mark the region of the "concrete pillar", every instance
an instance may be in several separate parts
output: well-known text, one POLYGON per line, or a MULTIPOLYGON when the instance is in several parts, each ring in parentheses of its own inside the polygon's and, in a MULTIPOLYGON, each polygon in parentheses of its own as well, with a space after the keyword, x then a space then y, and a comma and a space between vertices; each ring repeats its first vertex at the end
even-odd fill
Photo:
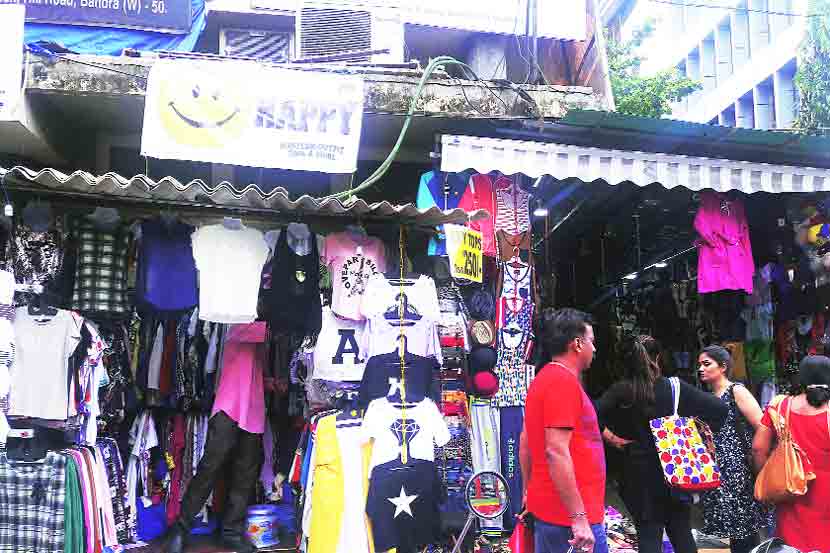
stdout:
POLYGON ((730 14, 730 20, 732 47, 732 58, 733 68, 736 70, 748 61, 750 56, 749 47, 749 25, 748 12, 736 10, 730 14))
POLYGON ((768 0, 748 0, 748 4, 749 8, 756 11, 749 12, 749 24, 750 36, 749 40, 750 44, 750 57, 754 56, 756 53, 770 42, 770 32, 768 10, 768 0))
POLYGON ((771 86, 766 83, 762 83, 754 87, 752 95, 754 106, 754 120, 756 129, 767 130, 774 128, 774 110, 771 86))
POLYGON ((704 91, 714 90, 717 86, 717 75, 716 70, 717 66, 715 48, 714 36, 710 35, 700 43, 700 64, 701 78, 704 91))
POLYGON ((751 95, 746 95, 735 102, 735 111, 736 127, 754 129, 754 113, 752 97, 751 95))
POLYGON ((791 128, 796 116, 796 91, 793 79, 793 73, 787 65, 773 74, 773 86, 775 106, 775 114, 776 128, 781 129, 787 129, 791 128))
POLYGON ((736 126, 735 116, 735 112, 734 107, 725 110, 719 114, 718 119, 718 124, 722 126, 732 127, 736 126))
POLYGON ((731 30, 729 24, 719 26, 715 33, 715 49, 717 61, 717 68, 716 73, 718 82, 721 83, 731 76, 733 72, 731 30))
MULTIPOLYGON (((698 82, 702 81, 700 50, 699 48, 687 55, 686 64, 686 74, 689 79, 698 82)), ((699 99, 702 94, 702 90, 697 90, 686 97, 687 101, 687 107, 694 104, 699 99)))
MULTIPOLYGON (((508 43, 507 37, 501 36, 477 34, 472 43, 468 57, 469 64, 475 73, 485 80, 498 79, 507 79, 508 75, 506 54, 508 43)), ((522 71, 527 72, 528 67, 523 67, 522 71)))

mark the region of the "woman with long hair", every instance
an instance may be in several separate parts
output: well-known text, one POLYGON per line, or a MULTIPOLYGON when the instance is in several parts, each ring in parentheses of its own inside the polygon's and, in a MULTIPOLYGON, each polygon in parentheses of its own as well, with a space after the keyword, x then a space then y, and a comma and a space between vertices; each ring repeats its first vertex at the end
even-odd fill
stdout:
POLYGON ((786 398, 776 407, 768 407, 756 432, 753 444, 753 456, 756 468, 760 470, 768 459, 776 439, 776 432, 770 411, 776 410, 778 415, 787 418, 787 426, 794 442, 805 455, 816 478, 809 482, 807 494, 776 505, 776 535, 784 540, 786 544, 802 551, 830 551, 830 533, 827 529, 830 518, 830 407, 830 358, 823 356, 807 356, 801 362, 799 372, 800 389, 798 394, 786 398))
MULTIPOLYGON (((631 442, 622 446, 624 458, 621 496, 633 518, 637 529, 640 553, 658 553, 662 551, 662 540, 665 529, 676 553, 696 553, 697 549, 691 530, 691 503, 684 494, 677 494, 666 484, 649 424, 650 420, 671 415, 675 407, 670 380, 663 377, 660 362, 661 345, 653 337, 641 335, 627 340, 623 347, 623 378, 608 389, 597 404, 599 415, 613 434, 631 442)), ((727 414, 727 408, 720 400, 681 381, 678 413, 685 417, 700 417, 715 431, 719 430, 727 414)))
POLYGON ((702 350, 698 359, 698 371, 701 381, 709 387, 714 396, 719 398, 728 407, 728 414, 721 431, 714 435, 716 456, 721 473, 721 487, 703 495, 704 534, 730 539, 731 553, 747 553, 759 544, 759 530, 772 527, 772 518, 768 510, 754 498, 754 475, 750 460, 753 436, 762 419, 762 411, 754 396, 741 384, 730 381, 732 359, 728 350, 718 345, 710 345, 702 350))

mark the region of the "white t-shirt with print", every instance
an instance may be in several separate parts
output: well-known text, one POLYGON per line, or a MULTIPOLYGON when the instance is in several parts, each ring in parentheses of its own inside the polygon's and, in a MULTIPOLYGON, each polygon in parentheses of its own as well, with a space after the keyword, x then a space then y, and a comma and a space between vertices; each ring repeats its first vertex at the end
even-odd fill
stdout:
POLYGON ((362 380, 366 364, 367 358, 363 352, 364 340, 365 321, 356 321, 338 317, 328 307, 324 307, 322 315, 322 325, 313 354, 314 366, 311 379, 345 382, 358 382, 362 380))
POLYGON ((424 357, 434 357, 442 364, 442 358, 438 326, 441 316, 435 283, 432 278, 422 275, 408 286, 396 285, 396 280, 389 280, 383 275, 376 275, 370 279, 362 306, 362 311, 367 319, 366 331, 364 335, 366 358, 392 352, 397 348, 402 329, 407 342, 407 349, 410 353, 424 357), (399 306, 404 305, 403 328, 400 322, 399 306))
POLYGON ((428 398, 414 404, 407 404, 405 411, 406 418, 402 419, 404 411, 400 405, 391 403, 386 397, 371 401, 365 414, 362 426, 364 441, 375 440, 373 445, 370 472, 377 466, 382 465, 400 458, 402 453, 402 442, 405 428, 409 457, 425 461, 434 462, 434 451, 435 445, 442 447, 450 441, 451 435, 444 419, 434 401, 428 398))
POLYGON ((237 228, 230 228, 224 225, 219 224, 201 227, 192 234, 193 253, 199 276, 199 318, 208 321, 231 324, 248 323, 253 322, 257 315, 257 303, 263 266, 267 260, 270 250, 261 232, 241 225, 237 228))

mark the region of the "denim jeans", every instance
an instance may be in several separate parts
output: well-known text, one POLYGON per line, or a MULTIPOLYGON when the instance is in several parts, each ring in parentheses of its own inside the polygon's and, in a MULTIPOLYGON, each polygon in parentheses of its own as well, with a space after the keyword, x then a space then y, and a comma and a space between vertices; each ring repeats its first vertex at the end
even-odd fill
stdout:
MULTIPOLYGON (((535 553, 567 553, 571 546, 568 542, 573 538, 571 527, 565 526, 552 525, 542 521, 537 518, 534 523, 534 537, 535 553)), ((595 544, 593 549, 593 553, 609 553, 604 524, 593 524, 591 528, 595 537, 595 544)), ((580 553, 576 551, 573 553, 580 553)))

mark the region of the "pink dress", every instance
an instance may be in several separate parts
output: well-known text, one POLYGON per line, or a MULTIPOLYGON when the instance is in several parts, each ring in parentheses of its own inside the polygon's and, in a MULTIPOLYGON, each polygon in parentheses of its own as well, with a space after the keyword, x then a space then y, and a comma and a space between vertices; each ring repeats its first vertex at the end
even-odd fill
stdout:
MULTIPOLYGON (((830 534, 827 530, 830 525, 830 422, 828 412, 815 415, 803 415, 790 411, 789 424, 794 441, 805 451, 817 479, 810 482, 808 492, 803 496, 789 502, 776 504, 776 535, 784 540, 786 544, 805 552, 813 551, 830 552, 830 534)), ((768 409, 761 422, 765 427, 774 428, 768 409)), ((778 407, 782 412, 786 412, 787 405, 792 399, 788 398, 778 407)))
POLYGON ((694 221, 694 227, 700 238, 697 242, 699 256, 698 275, 698 293, 709 293, 727 290, 743 290, 750 294, 753 292, 754 263, 747 222, 743 202, 739 200, 730 200, 725 195, 711 191, 703 191, 701 195, 701 204, 694 221))

